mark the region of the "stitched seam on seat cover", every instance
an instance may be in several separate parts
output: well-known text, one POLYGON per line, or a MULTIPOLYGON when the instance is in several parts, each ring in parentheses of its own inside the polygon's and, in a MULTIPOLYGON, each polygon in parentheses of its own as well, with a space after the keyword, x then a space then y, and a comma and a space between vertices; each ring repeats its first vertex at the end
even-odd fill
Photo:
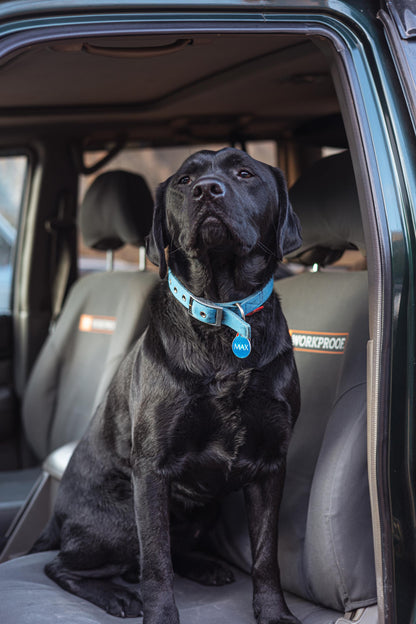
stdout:
MULTIPOLYGON (((343 601, 344 607, 346 607, 349 597, 348 593, 342 572, 335 545, 334 534, 332 530, 332 524, 331 520, 332 516, 332 509, 333 495, 335 488, 335 477, 337 473, 340 460, 339 457, 332 473, 333 477, 331 486, 331 490, 329 510, 328 514, 326 515, 333 554, 333 557, 337 567, 340 584, 343 592, 343 601)), ((348 389, 342 396, 345 396, 349 392, 359 387, 367 384, 364 383, 360 383, 348 389)), ((354 433, 354 428, 352 428, 348 437, 347 435, 347 442, 354 433)))
POLYGON ((338 396, 336 398, 332 405, 332 410, 336 407, 339 402, 349 393, 353 390, 362 386, 366 386, 367 382, 366 381, 362 381, 362 382, 357 383, 354 385, 349 387, 338 396))

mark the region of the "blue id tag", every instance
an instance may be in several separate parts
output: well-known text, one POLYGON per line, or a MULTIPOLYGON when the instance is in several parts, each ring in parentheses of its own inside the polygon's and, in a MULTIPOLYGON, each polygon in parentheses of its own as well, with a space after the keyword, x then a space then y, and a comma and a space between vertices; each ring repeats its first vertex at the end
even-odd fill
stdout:
POLYGON ((251 350, 251 344, 249 339, 244 337, 238 334, 234 339, 232 343, 232 349, 234 354, 239 358, 246 358, 250 354, 251 350))

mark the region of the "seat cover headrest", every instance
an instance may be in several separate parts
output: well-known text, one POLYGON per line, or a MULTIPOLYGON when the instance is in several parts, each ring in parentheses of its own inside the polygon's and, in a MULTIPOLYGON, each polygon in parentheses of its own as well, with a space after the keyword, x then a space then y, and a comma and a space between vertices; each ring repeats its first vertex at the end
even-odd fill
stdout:
POLYGON ((319 161, 306 171, 292 187, 289 194, 292 205, 301 222, 303 243, 301 247, 287 257, 292 260, 310 265, 316 262, 322 265, 329 264, 339 258, 346 249, 356 248, 365 254, 365 246, 357 191, 351 158, 348 152, 343 152, 319 161))
POLYGON ((79 223, 85 244, 90 247, 101 250, 115 250, 126 244, 138 246, 144 245, 144 240, 151 228, 153 211, 153 202, 151 194, 146 182, 142 176, 126 171, 116 170, 103 173, 95 179, 86 194, 81 206, 79 218, 79 223))

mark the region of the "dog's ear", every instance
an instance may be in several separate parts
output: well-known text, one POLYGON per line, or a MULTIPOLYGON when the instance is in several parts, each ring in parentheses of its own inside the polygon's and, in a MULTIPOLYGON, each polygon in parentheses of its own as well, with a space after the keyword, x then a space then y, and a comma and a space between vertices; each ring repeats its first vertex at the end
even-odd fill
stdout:
POLYGON ((277 201, 279 214, 276 231, 276 254, 279 261, 286 255, 300 247, 302 243, 300 222, 293 210, 289 200, 287 185, 283 173, 278 169, 274 167, 269 167, 275 179, 276 183, 277 201))
POLYGON ((166 191, 170 178, 158 186, 156 193, 156 200, 153 215, 153 219, 151 231, 146 238, 146 253, 152 263, 159 267, 159 274, 162 279, 166 276, 167 270, 167 266, 165 254, 165 248, 170 242, 167 230, 166 219, 166 208, 165 203, 166 191))

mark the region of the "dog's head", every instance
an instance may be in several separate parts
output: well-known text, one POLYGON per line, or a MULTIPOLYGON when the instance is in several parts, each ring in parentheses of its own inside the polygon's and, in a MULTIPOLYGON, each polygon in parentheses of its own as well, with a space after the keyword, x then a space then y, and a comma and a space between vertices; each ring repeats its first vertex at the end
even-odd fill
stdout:
POLYGON ((280 261, 284 255, 298 248, 301 243, 299 223, 289 203, 286 182, 281 171, 251 158, 245 152, 232 148, 226 148, 217 152, 204 150, 196 153, 188 158, 176 173, 158 187, 152 229, 147 239, 147 253, 151 261, 159 266, 161 278, 166 275, 167 267, 165 252, 167 246, 170 252, 180 250, 189 258, 203 259, 209 251, 242 257, 247 256, 256 249, 262 249, 266 253, 272 254, 276 261, 280 261))

